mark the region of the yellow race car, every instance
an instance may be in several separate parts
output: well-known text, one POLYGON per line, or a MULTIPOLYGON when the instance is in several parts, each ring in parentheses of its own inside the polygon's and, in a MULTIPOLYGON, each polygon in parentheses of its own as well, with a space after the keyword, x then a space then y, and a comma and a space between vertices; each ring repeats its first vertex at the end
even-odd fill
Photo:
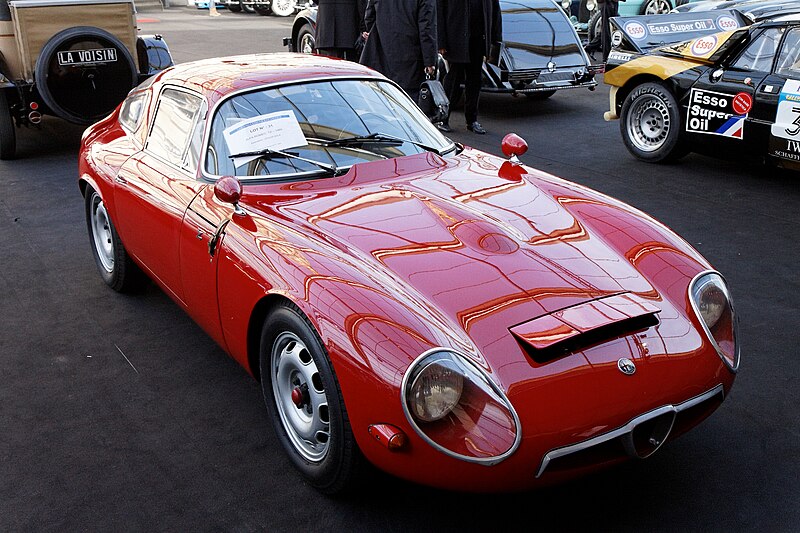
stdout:
POLYGON ((749 21, 737 11, 720 11, 712 13, 692 13, 612 19, 612 50, 606 67, 605 82, 610 85, 610 110, 604 114, 607 121, 619 119, 622 138, 627 148, 636 157, 647 162, 663 162, 677 159, 691 151, 720 156, 743 156, 757 158, 786 167, 800 169, 800 15, 789 15, 747 26, 749 21))

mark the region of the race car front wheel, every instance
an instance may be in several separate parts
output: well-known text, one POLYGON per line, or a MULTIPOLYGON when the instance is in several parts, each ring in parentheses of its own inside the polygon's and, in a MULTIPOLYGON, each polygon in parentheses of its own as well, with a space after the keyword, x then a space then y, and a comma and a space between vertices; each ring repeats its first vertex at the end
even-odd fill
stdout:
POLYGON ((680 115, 677 103, 671 92, 662 83, 650 82, 639 85, 628 94, 622 106, 620 125, 623 141, 630 152, 639 159, 650 162, 664 162, 677 159, 686 153, 680 138, 680 115))
POLYGON ((263 326, 260 347, 260 372, 263 396, 279 440, 295 467, 319 490, 326 493, 337 493, 349 487, 359 471, 362 459, 351 428, 338 382, 323 344, 309 320, 296 306, 288 302, 280 305, 268 316, 263 326))

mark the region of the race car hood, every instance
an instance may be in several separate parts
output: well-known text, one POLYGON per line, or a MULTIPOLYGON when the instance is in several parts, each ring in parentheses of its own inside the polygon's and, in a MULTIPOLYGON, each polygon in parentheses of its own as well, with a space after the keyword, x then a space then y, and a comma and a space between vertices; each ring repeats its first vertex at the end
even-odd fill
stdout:
POLYGON ((712 13, 704 12, 677 13, 662 15, 651 15, 628 17, 615 17, 611 19, 612 31, 612 44, 620 50, 642 53, 676 43, 699 43, 693 47, 681 48, 680 55, 706 60, 721 47, 735 31, 750 24, 750 20, 736 10, 720 10, 712 13))
POLYGON ((586 60, 570 23, 561 9, 549 0, 530 0, 522 2, 506 1, 501 3, 505 58, 510 70, 546 69, 551 62, 557 67, 586 66, 586 60))
MULTIPOLYGON (((454 328, 462 330, 482 348, 515 325, 521 325, 548 314, 601 298, 634 293, 658 299, 658 292, 634 265, 569 207, 577 198, 557 197, 542 188, 533 177, 499 159, 471 150, 447 160, 430 153, 355 165, 346 176, 292 185, 291 190, 299 194, 282 199, 250 192, 241 198, 244 205, 287 220, 296 232, 317 240, 322 248, 327 247, 358 271, 358 276, 366 275, 380 292, 391 294, 393 299, 414 299, 414 307, 428 306, 454 328)), ((522 340, 547 326, 541 322, 514 332, 522 340)), ((623 226, 637 217, 616 206, 612 209, 623 226)), ((561 180, 541 173, 543 179, 561 180)), ((339 271, 336 278, 348 278, 339 271)))

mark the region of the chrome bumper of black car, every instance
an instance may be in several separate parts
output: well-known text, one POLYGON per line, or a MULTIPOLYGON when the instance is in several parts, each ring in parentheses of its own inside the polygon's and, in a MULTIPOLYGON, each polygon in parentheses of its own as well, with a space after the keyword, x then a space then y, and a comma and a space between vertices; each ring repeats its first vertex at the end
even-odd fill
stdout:
POLYGON ((516 88, 503 85, 498 87, 485 86, 481 88, 482 91, 487 92, 523 94, 556 90, 561 90, 587 88, 591 89, 597 86, 597 82, 594 80, 576 84, 545 85, 532 87, 516 88))
POLYGON ((677 405, 665 405, 638 416, 623 426, 585 441, 552 450, 545 454, 536 475, 539 479, 547 469, 558 463, 563 463, 560 469, 580 468, 615 460, 628 456, 645 458, 656 452, 674 430, 679 431, 692 425, 706 416, 721 403, 724 397, 723 385, 721 384, 706 392, 677 405))

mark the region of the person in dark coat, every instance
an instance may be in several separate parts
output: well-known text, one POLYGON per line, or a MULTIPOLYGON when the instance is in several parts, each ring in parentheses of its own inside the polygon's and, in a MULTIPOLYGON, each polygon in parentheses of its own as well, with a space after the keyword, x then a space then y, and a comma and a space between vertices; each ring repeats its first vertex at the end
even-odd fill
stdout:
POLYGON ((434 75, 437 58, 436 0, 368 0, 365 19, 368 35, 360 63, 380 72, 397 83, 416 101, 419 95, 420 84, 424 81, 426 73, 434 75))
MULTIPOLYGON (((492 55, 498 53, 502 39, 502 27, 499 0, 438 0, 438 40, 440 52, 448 62, 450 68, 443 85, 452 104, 460 98, 462 81, 465 86, 465 116, 467 128, 475 133, 482 134, 487 133, 477 119, 484 56, 492 60, 492 55)), ((438 126, 446 132, 452 131, 448 119, 438 126)))
POLYGON ((601 25, 600 32, 596 33, 592 41, 584 47, 585 51, 591 55, 594 60, 593 55, 595 51, 602 51, 604 63, 607 59, 611 48, 611 36, 609 19, 618 15, 619 0, 598 0, 599 9, 601 9, 601 25))
POLYGON ((315 38, 317 51, 324 55, 358 61, 355 51, 355 45, 358 38, 366 29, 364 21, 367 0, 318 0, 318 7, 316 34, 315 38))

